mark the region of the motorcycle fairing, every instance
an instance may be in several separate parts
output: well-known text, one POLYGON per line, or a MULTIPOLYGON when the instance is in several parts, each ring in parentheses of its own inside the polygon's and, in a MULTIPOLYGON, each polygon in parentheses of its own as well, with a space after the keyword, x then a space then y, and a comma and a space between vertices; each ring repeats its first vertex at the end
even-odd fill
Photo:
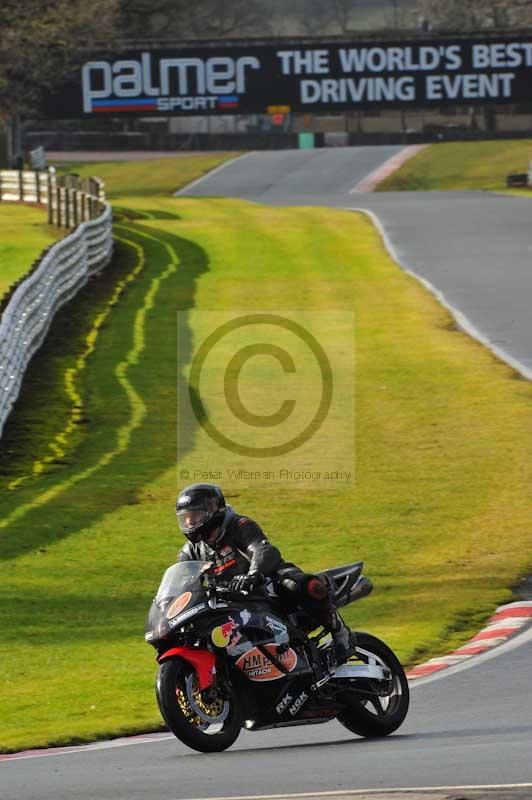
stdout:
POLYGON ((172 658, 179 657, 185 660, 193 666, 197 674, 199 689, 202 691, 213 684, 215 672, 216 656, 204 648, 195 648, 184 646, 177 646, 169 649, 158 656, 157 660, 160 664, 172 658))
POLYGON ((198 620, 197 625, 199 631, 206 634, 214 646, 226 651, 230 656, 238 656, 259 644, 271 643, 280 644, 289 643, 289 624, 275 613, 269 605, 261 601, 250 600, 243 607, 235 603, 230 611, 223 615, 212 617, 208 620, 198 620))
POLYGON ((215 647, 225 651, 231 662, 248 680, 259 683, 264 683, 281 679, 291 673, 303 674, 310 671, 307 658, 290 645, 290 624, 276 613, 267 603, 250 600, 243 609, 235 607, 223 620, 219 619, 216 626, 210 630, 209 639, 215 647))

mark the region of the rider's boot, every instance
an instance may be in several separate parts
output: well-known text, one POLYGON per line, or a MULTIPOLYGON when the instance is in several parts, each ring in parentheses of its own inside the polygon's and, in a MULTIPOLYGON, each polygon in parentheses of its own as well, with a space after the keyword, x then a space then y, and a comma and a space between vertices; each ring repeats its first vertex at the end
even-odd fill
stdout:
POLYGON ((345 663, 355 652, 356 646, 355 636, 347 626, 336 609, 332 614, 330 627, 335 657, 338 665, 345 663))

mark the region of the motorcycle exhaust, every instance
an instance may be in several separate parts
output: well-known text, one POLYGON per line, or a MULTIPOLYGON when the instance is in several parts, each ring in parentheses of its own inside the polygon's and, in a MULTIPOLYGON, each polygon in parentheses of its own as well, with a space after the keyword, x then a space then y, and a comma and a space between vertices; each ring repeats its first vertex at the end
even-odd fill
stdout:
POLYGON ((373 589, 373 584, 370 579, 369 579, 364 576, 360 576, 355 584, 346 596, 342 597, 337 600, 337 606, 342 607, 349 604, 354 601, 362 598, 370 594, 373 589))
POLYGON ((341 678, 346 679, 368 679, 385 680, 389 679, 390 675, 388 670, 385 671, 382 666, 375 664, 364 664, 360 665, 342 664, 334 669, 332 676, 333 679, 341 678))

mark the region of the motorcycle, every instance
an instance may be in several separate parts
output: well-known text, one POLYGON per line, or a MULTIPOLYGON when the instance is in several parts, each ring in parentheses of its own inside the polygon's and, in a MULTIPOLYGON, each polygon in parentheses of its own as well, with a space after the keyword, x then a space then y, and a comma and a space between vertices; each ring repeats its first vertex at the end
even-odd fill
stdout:
MULTIPOLYGON (((148 616, 145 640, 156 649, 159 667, 156 682, 156 696, 161 714, 173 734, 190 748, 204 752, 224 751, 235 742, 241 730, 258 731, 273 728, 322 723, 336 719, 348 730, 362 737, 383 737, 395 731, 405 719, 409 704, 408 683, 400 661, 386 644, 368 633, 355 632, 355 654, 345 663, 337 665, 325 630, 313 631, 315 624, 302 610, 288 614, 281 606, 271 581, 252 593, 234 593, 218 583, 211 562, 185 561, 174 564, 166 570, 148 616)), ((374 586, 362 573, 363 561, 320 572, 329 583, 337 607, 342 607, 369 594, 374 586)))

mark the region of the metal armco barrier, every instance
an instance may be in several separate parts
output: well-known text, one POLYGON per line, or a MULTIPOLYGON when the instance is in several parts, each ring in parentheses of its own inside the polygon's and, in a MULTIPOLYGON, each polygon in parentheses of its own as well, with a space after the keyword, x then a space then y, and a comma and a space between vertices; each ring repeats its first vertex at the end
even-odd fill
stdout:
POLYGON ((30 360, 42 344, 57 311, 78 292, 92 274, 100 271, 109 263, 112 253, 112 211, 110 206, 92 197, 91 212, 96 218, 80 224, 74 232, 52 246, 46 253, 35 271, 15 289, 0 319, 0 438, 7 418, 18 396, 25 371, 30 360))
POLYGON ((93 219, 101 213, 101 203, 105 201, 104 183, 96 178, 81 179, 78 175, 57 175, 54 170, 45 171, 23 170, 1 170, 0 175, 0 201, 34 203, 47 206, 49 224, 67 228, 75 228, 80 222, 93 219))

